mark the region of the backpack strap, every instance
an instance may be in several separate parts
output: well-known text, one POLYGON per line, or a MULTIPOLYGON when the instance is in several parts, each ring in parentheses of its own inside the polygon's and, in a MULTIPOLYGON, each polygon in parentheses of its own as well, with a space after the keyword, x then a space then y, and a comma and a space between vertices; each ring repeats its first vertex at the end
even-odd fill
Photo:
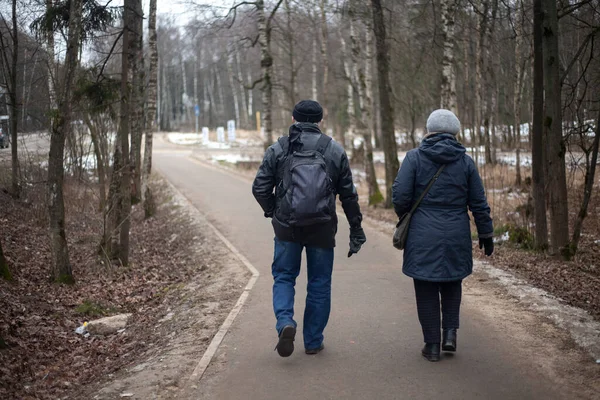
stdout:
POLYGON ((290 141, 288 136, 283 136, 278 139, 278 142, 282 149, 284 155, 288 155, 290 145, 290 141))
POLYGON ((316 150, 323 155, 324 155, 325 151, 329 145, 332 139, 331 137, 324 134, 321 134, 316 144, 316 150))

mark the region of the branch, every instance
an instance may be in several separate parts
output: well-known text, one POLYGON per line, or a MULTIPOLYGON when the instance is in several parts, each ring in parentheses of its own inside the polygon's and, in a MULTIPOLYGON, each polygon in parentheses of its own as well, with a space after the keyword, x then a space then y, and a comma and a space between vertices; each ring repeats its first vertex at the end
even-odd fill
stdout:
POLYGON ((110 58, 113 53, 118 42, 122 36, 125 30, 121 30, 118 35, 113 44, 103 64, 99 74, 98 75, 98 80, 103 74, 103 72, 110 58))
POLYGON ((593 31, 586 37, 567 67, 563 73, 561 77, 560 82, 561 86, 563 85, 568 75, 581 55, 587 47, 589 42, 594 38, 594 36, 600 32, 600 26, 593 31))
POLYGON ((275 14, 280 6, 282 4, 283 0, 278 0, 278 1, 271 13, 267 21, 267 29, 270 29, 272 19, 274 18, 275 14))
POLYGON ((558 19, 560 19, 570 14, 584 6, 592 2, 592 0, 583 0, 583 1, 564 7, 559 10, 560 12, 558 15, 558 19))
POLYGON ((255 2, 244 1, 242 2, 237 4, 231 7, 228 13, 225 18, 228 18, 233 12, 233 17, 231 22, 228 27, 229 30, 235 23, 237 15, 237 9, 240 7, 247 5, 252 5, 256 7, 257 7, 257 3, 255 2))
POLYGON ((253 90, 258 84, 264 81, 264 78, 261 77, 261 78, 255 81, 254 81, 252 85, 244 85, 245 89, 249 90, 253 90))

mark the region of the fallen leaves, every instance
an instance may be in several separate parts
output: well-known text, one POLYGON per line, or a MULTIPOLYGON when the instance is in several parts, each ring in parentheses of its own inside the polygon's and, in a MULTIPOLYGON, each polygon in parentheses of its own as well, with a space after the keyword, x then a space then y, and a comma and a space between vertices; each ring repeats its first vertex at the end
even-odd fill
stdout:
MULTIPOLYGON (((4 194, 0 200, 1 241, 14 278, 13 282, 0 281, 0 398, 39 399, 55 399, 116 371, 131 362, 135 357, 163 339, 155 336, 153 327, 166 312, 160 311, 168 289, 188 280, 196 272, 189 251, 190 244, 197 235, 182 221, 173 224, 172 206, 166 203, 169 198, 165 184, 153 181, 153 188, 160 204, 156 218, 144 221, 141 207, 133 208, 130 265, 125 268, 101 263, 96 255, 102 227, 102 216, 96 212, 97 197, 94 189, 84 184, 78 186, 71 182, 66 186, 67 206, 67 237, 76 284, 72 286, 57 285, 50 282, 50 257, 46 225, 40 216, 43 212, 43 205, 28 200, 16 201, 4 194), (126 330, 110 336, 86 338, 75 333, 75 329, 91 317, 87 312, 103 315, 111 315, 123 312, 133 313, 131 323, 126 330)), ((43 199, 43 192, 31 194, 43 199)))

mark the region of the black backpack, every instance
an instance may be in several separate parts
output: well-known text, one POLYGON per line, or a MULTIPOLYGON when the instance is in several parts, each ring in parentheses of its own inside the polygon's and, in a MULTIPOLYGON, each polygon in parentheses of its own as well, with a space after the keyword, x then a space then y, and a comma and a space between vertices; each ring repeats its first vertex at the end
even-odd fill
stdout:
POLYGON ((285 155, 280 164, 278 171, 279 182, 276 188, 277 205, 275 215, 278 220, 291 226, 300 227, 314 225, 331 221, 335 208, 335 193, 331 179, 327 169, 327 164, 324 158, 324 154, 332 139, 328 135, 321 134, 314 150, 291 151, 289 137, 282 137, 278 141, 285 155))

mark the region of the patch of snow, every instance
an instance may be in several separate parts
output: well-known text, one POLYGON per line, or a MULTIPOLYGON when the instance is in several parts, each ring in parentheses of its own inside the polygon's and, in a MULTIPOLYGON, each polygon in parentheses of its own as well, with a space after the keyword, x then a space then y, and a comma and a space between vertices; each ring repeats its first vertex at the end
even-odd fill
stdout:
POLYGON ((532 310, 539 312, 551 319, 559 327, 567 331, 576 343, 591 355, 595 359, 600 358, 600 342, 598 338, 600 331, 600 322, 595 321, 589 313, 582 309, 564 304, 556 297, 541 289, 531 286, 525 281, 506 271, 496 268, 485 262, 476 262, 476 266, 490 277, 497 280, 503 285, 510 295, 519 299, 529 306, 532 310))
POLYGON ((494 243, 502 243, 506 242, 510 240, 510 236, 508 231, 501 236, 493 239, 494 243))
POLYGON ((240 162, 256 162, 261 161, 245 155, 237 154, 228 154, 212 155, 212 162, 224 162, 232 164, 236 164, 240 162))

